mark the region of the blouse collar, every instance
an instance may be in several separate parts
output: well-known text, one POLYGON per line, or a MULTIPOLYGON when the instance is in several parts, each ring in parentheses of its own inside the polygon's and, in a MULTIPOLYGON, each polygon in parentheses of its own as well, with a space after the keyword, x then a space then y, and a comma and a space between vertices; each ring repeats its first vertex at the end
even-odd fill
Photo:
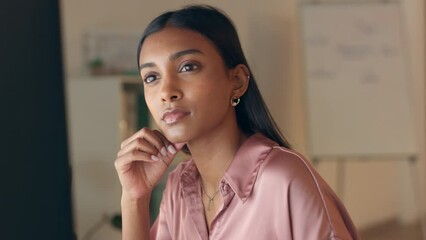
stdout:
MULTIPOLYGON (((278 146, 278 144, 258 132, 246 139, 237 151, 232 162, 225 173, 222 180, 222 185, 227 183, 243 202, 247 200, 251 193, 255 183, 260 167, 274 146, 278 146)), ((199 173, 194 162, 191 160, 184 168, 181 173, 181 185, 183 189, 192 186, 198 182, 199 173)))

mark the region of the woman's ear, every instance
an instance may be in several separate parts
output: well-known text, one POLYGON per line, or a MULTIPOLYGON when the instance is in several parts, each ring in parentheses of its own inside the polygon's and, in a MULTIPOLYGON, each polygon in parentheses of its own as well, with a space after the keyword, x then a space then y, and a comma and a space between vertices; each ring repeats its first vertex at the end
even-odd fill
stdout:
POLYGON ((234 83, 233 92, 234 96, 239 98, 244 95, 248 87, 248 86, 250 79, 250 72, 247 66, 243 64, 240 64, 233 68, 232 73, 232 79, 234 83))

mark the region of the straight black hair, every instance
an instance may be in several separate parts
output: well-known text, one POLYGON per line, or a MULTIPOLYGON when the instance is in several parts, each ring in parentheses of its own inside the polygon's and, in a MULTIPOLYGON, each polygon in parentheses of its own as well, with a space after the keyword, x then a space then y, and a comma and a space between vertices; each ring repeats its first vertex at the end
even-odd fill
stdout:
POLYGON ((236 113, 237 123, 241 130, 248 136, 252 135, 255 133, 261 133, 286 148, 291 149, 290 145, 281 132, 272 117, 261 95, 255 80, 243 52, 237 32, 231 20, 220 10, 211 6, 205 5, 189 5, 179 10, 166 12, 156 18, 148 25, 143 33, 138 47, 137 60, 138 66, 140 66, 139 58, 142 46, 146 38, 150 35, 160 31, 166 27, 175 27, 187 29, 200 33, 208 39, 215 45, 223 60, 227 68, 233 68, 240 64, 246 65, 249 70, 250 78, 248 88, 246 92, 241 98, 241 102, 236 107, 236 113))

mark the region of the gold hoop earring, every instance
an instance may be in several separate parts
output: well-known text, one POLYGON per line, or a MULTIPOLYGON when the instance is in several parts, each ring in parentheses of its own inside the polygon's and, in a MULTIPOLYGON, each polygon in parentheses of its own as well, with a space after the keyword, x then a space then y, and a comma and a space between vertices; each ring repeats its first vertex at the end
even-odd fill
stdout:
POLYGON ((231 101, 230 101, 232 106, 234 107, 238 105, 240 101, 240 98, 234 98, 236 99, 232 98, 231 97, 231 101))

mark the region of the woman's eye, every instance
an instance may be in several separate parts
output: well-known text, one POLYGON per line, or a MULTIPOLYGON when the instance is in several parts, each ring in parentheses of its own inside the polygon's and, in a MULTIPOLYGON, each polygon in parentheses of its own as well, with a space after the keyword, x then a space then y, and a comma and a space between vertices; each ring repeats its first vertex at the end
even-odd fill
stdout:
POLYGON ((153 82, 153 81, 157 80, 157 76, 155 75, 149 75, 144 78, 144 82, 148 84, 149 83, 153 82))
POLYGON ((197 69, 198 69, 198 65, 194 64, 185 64, 181 67, 180 72, 184 72, 193 71, 197 69))

